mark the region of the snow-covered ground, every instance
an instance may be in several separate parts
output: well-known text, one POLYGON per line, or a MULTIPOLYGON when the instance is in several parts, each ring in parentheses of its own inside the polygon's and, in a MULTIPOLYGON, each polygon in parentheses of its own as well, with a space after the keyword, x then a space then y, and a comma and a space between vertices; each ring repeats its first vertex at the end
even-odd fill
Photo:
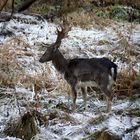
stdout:
MULTIPOLYGON (((54 110, 59 113, 59 117, 49 121, 47 126, 39 126, 41 132, 34 139, 41 139, 58 140, 66 138, 72 140, 78 140, 83 138, 88 139, 87 137, 91 134, 104 128, 106 128, 111 132, 118 136, 122 137, 122 140, 134 140, 133 138, 135 135, 140 136, 140 128, 127 134, 127 131, 132 127, 140 124, 140 116, 134 116, 128 115, 129 110, 138 109, 140 108, 140 98, 135 98, 134 102, 128 98, 121 100, 115 100, 113 104, 113 112, 110 114, 105 114, 106 102, 100 101, 96 98, 91 98, 88 101, 88 108, 85 112, 83 109, 80 109, 83 103, 80 96, 77 101, 78 110, 75 112, 66 112, 56 107, 62 103, 66 105, 66 107, 70 108, 70 104, 67 98, 67 93, 61 93, 62 91, 58 91, 54 89, 51 93, 44 90, 41 96, 45 98, 40 99, 40 108, 37 109, 43 113, 47 114, 48 110, 54 110), (63 118, 66 114, 72 119, 66 120, 63 118), (98 120, 100 117, 102 118, 98 123, 98 120)), ((96 28, 84 29, 77 27, 73 27, 69 32, 67 38, 63 39, 62 44, 60 50, 64 55, 67 59, 78 57, 83 57, 87 58, 96 57, 107 57, 114 61, 118 65, 119 71, 129 68, 129 63, 122 60, 122 56, 126 59, 130 60, 133 65, 133 67, 136 71, 140 71, 140 25, 131 25, 127 23, 114 23, 103 29, 96 28), (126 51, 131 49, 138 53, 137 56, 133 55, 128 58, 126 51), (129 45, 134 47, 129 47, 129 45)), ((44 50, 40 47, 42 42, 48 44, 55 42, 56 36, 56 27, 60 26, 39 19, 35 17, 27 16, 21 14, 16 16, 21 20, 14 19, 7 23, 6 30, 13 32, 12 36, 0 36, 0 45, 7 44, 13 46, 12 51, 17 53, 16 59, 19 61, 26 74, 33 76, 43 72, 43 70, 48 70, 50 81, 52 81, 57 85, 59 79, 59 75, 54 68, 51 63, 47 64, 40 64, 38 60, 44 50), (20 41, 15 43, 15 42, 16 39, 20 41), (31 55, 25 55, 25 52, 29 54, 31 55), (26 49, 21 47, 25 46, 26 49)), ((33 97, 35 91, 29 88, 25 88, 21 85, 19 80, 15 88, 16 89, 6 89, 0 88, 0 140, 6 139, 13 140, 18 140, 18 138, 7 137, 3 135, 2 131, 4 130, 5 126, 9 120, 14 119, 22 114, 27 111, 24 105, 34 101, 33 97)), ((0 23, 0 28, 2 29, 5 23, 0 23)))

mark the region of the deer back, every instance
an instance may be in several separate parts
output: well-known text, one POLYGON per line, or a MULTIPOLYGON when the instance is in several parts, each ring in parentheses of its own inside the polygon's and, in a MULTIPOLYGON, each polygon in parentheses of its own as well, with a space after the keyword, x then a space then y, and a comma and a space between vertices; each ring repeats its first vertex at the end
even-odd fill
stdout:
POLYGON ((110 75, 110 74, 107 68, 103 66, 97 62, 87 58, 88 59, 80 58, 82 59, 78 58, 80 59, 74 59, 70 60, 69 64, 68 65, 68 70, 72 73, 73 73, 74 76, 76 76, 78 80, 83 81, 97 81, 95 82, 99 83, 102 81, 99 81, 104 79, 107 80, 109 75, 110 75))

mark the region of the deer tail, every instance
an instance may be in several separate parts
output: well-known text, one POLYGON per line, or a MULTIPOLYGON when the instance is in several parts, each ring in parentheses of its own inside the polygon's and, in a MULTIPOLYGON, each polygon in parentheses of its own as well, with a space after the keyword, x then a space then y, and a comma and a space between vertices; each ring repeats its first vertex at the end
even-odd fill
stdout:
POLYGON ((111 69, 111 74, 113 78, 114 81, 116 81, 117 75, 117 65, 114 65, 111 69))

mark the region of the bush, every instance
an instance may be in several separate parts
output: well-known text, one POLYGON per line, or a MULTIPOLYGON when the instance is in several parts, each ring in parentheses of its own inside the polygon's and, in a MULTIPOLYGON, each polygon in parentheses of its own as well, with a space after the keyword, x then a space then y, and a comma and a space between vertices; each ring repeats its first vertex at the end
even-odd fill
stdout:
POLYGON ((125 20, 129 17, 128 16, 126 9, 123 8, 125 7, 119 6, 113 6, 110 12, 110 15, 112 18, 125 20))
POLYGON ((22 74, 23 76, 23 70, 20 66, 17 60, 16 59, 16 54, 14 50, 12 49, 12 45, 8 44, 3 44, 5 45, 1 45, 0 48, 0 85, 12 87, 17 83, 18 79, 22 74))

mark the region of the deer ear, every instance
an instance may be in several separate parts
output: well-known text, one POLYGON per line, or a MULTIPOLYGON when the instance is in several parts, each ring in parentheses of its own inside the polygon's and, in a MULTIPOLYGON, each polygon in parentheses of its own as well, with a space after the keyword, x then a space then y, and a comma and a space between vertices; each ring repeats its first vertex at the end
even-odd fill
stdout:
POLYGON ((43 47, 48 47, 49 45, 50 44, 46 44, 42 42, 41 45, 43 47))
POLYGON ((55 47, 53 50, 53 52, 56 52, 57 48, 55 47))

